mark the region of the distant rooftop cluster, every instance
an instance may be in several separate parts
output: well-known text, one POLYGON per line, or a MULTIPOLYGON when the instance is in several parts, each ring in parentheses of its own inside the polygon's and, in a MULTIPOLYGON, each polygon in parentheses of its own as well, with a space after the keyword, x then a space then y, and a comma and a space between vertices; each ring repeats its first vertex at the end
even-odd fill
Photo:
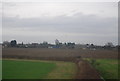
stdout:
POLYGON ((100 46, 92 44, 76 44, 73 42, 67 42, 63 43, 58 41, 60 40, 56 39, 55 42, 55 44, 51 44, 46 41, 43 41, 43 43, 32 43, 24 44, 23 42, 21 43, 17 43, 17 41, 15 40, 11 40, 10 42, 8 41, 3 41, 2 46, 2 48, 14 48, 12 47, 21 48, 54 48, 69 49, 88 49, 92 50, 101 49, 116 49, 120 46, 116 45, 117 46, 114 45, 110 42, 106 43, 104 46, 100 46))

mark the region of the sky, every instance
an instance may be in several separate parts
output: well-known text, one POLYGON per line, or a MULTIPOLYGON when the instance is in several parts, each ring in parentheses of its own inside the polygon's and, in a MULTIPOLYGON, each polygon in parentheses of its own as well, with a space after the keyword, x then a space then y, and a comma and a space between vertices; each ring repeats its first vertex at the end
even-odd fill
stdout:
POLYGON ((49 43, 54 43, 55 39, 57 39, 61 42, 74 42, 78 44, 82 44, 91 43, 98 45, 103 45, 108 42, 112 42, 113 44, 117 44, 118 42, 118 3, 116 2, 3 2, 2 7, 2 40, 5 41, 5 40, 10 41, 13 39, 17 40, 19 42, 29 43, 36 42, 40 43, 41 42, 46 41, 49 43))

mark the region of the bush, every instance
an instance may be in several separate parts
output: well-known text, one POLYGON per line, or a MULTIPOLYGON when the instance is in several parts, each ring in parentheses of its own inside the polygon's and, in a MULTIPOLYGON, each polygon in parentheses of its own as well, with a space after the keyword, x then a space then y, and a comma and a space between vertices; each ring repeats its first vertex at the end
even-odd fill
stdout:
POLYGON ((96 60, 95 59, 91 59, 90 62, 94 67, 95 65, 95 67, 100 65, 100 63, 96 62, 96 60))

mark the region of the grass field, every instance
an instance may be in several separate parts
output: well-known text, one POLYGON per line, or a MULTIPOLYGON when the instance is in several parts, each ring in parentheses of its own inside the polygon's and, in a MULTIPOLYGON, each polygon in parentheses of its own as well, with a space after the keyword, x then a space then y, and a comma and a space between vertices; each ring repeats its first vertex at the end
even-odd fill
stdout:
POLYGON ((87 59, 100 73, 103 78, 106 79, 118 79, 118 60, 116 59, 87 59))
POLYGON ((77 69, 76 64, 75 63, 67 62, 55 62, 57 67, 58 68, 56 68, 50 73, 49 74, 46 78, 49 79, 74 79, 76 75, 77 69))
POLYGON ((2 73, 3 79, 45 79, 54 78, 59 79, 64 78, 62 79, 67 78, 69 79, 74 78, 75 72, 76 74, 75 69, 75 64, 73 63, 65 62, 49 61, 37 61, 33 60, 29 61, 23 60, 3 60, 3 75, 2 73))

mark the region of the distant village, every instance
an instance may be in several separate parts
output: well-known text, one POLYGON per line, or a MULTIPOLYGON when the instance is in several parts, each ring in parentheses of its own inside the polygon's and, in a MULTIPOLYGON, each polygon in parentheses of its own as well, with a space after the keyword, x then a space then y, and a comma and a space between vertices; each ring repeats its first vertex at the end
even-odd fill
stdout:
POLYGON ((20 48, 52 48, 67 49, 84 49, 82 50, 87 49, 94 50, 99 49, 103 49, 104 50, 105 49, 112 50, 110 49, 114 50, 118 49, 119 46, 117 46, 119 45, 115 46, 110 42, 106 43, 104 46, 100 46, 92 44, 76 44, 73 42, 68 42, 62 43, 58 41, 60 40, 56 39, 55 42, 55 44, 50 44, 46 41, 45 41, 42 43, 34 43, 24 44, 23 42, 21 43, 17 43, 17 41, 15 40, 11 40, 10 42, 8 41, 3 41, 2 46, 2 48, 15 48, 13 47, 20 48))

